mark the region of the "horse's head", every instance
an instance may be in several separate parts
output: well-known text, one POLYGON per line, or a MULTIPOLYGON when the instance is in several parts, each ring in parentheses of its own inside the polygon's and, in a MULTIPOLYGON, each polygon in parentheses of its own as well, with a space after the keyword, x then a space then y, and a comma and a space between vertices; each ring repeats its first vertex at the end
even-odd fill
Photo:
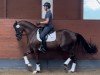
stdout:
POLYGON ((22 35, 24 30, 22 26, 17 23, 17 21, 16 21, 13 26, 15 30, 17 39, 19 42, 22 38, 22 35))
POLYGON ((18 22, 16 21, 13 26, 16 32, 17 41, 18 39, 20 41, 22 38, 23 31, 26 31, 24 32, 28 35, 27 36, 33 32, 35 30, 39 28, 33 24, 32 23, 27 21, 22 20, 18 22))

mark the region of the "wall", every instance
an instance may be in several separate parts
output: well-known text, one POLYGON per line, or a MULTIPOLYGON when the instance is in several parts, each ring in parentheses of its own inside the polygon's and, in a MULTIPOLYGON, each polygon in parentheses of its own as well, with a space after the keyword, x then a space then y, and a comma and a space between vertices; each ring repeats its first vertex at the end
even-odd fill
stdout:
POLYGON ((54 19, 67 20, 77 20, 81 19, 81 0, 54 0, 54 19))
MULTIPOLYGON (((17 19, 15 18, 24 19, 22 18, 27 19, 41 19, 41 0, 3 0, 1 1, 0 2, 0 7, 1 5, 0 10, 1 10, 0 13, 0 18, 17 19)), ((81 4, 81 2, 82 1, 78 0, 73 1, 75 0, 54 0, 54 19, 58 20, 57 19, 63 20, 68 19, 80 19, 81 17, 81 10, 80 12, 81 6, 80 8, 81 4)))
POLYGON ((5 18, 6 16, 6 10, 5 7, 6 9, 5 4, 5 0, 0 0, 0 18, 5 18))

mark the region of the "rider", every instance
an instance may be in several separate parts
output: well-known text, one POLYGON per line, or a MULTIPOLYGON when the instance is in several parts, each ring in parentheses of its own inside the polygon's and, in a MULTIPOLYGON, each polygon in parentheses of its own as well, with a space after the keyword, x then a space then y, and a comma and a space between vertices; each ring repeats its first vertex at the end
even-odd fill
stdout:
POLYGON ((39 50, 42 51, 46 51, 47 47, 46 46, 46 39, 45 38, 48 33, 51 33, 49 32, 53 30, 52 19, 52 14, 50 8, 51 8, 51 4, 48 2, 44 3, 43 7, 44 5, 44 10, 46 11, 45 18, 45 20, 38 23, 36 24, 39 25, 43 25, 43 29, 40 35, 40 39, 42 40, 41 45, 39 50))

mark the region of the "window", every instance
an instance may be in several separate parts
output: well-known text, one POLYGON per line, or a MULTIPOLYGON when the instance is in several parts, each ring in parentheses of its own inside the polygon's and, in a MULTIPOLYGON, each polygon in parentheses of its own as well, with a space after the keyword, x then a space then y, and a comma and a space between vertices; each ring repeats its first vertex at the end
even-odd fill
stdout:
POLYGON ((83 19, 88 20, 100 20, 100 0, 84 0, 83 4, 84 2, 83 6, 84 4, 83 9, 83 19))

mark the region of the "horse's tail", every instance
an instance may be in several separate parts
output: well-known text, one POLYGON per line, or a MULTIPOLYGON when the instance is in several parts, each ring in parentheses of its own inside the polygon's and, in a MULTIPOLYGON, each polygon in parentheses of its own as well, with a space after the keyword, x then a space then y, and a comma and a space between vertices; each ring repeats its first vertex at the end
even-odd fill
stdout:
POLYGON ((78 44, 81 44, 84 48, 86 52, 90 54, 94 53, 98 53, 96 52, 98 51, 96 45, 91 43, 89 43, 85 40, 83 36, 77 33, 76 36, 77 36, 77 40, 78 44))

